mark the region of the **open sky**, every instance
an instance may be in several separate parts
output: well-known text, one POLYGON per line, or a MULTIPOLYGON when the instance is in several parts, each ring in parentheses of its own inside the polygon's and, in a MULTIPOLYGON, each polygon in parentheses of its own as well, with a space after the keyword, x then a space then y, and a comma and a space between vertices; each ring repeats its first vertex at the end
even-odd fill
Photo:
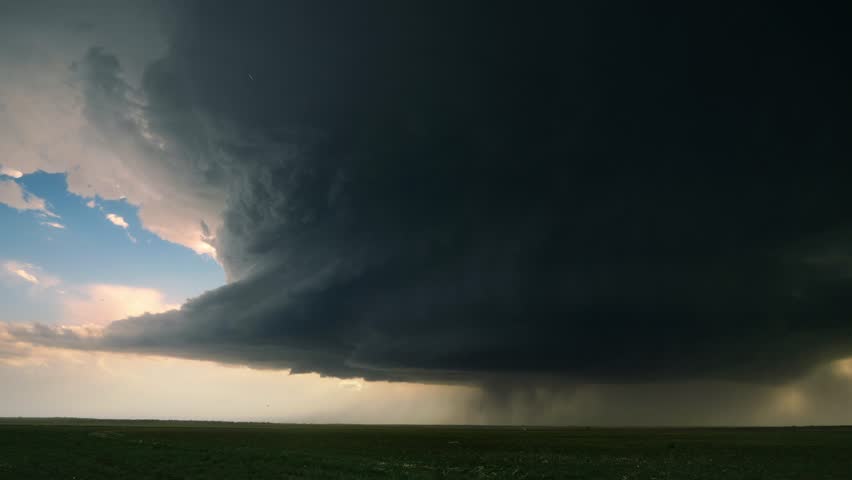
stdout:
POLYGON ((0 415, 233 419, 323 422, 758 425, 852 423, 852 286, 851 91, 846 6, 721 4, 638 5, 634 2, 256 1, 225 2, 0 0, 0 415))

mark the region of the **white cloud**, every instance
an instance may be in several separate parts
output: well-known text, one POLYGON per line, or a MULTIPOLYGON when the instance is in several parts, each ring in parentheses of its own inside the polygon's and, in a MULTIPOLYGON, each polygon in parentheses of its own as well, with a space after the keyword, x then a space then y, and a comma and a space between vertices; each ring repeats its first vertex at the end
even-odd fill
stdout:
POLYGON ((0 176, 5 175, 14 178, 21 178, 24 174, 18 170, 1 165, 0 166, 0 176))
POLYGON ((109 221, 115 225, 125 229, 128 228, 129 225, 124 218, 118 215, 110 213, 105 216, 109 221))
POLYGON ((96 284, 83 287, 67 294, 62 300, 65 321, 72 324, 83 325, 104 325, 112 321, 141 315, 147 313, 160 313, 179 308, 178 304, 171 304, 166 301, 163 293, 155 289, 109 284, 96 284))
POLYGON ((65 226, 57 222, 42 222, 42 225, 57 229, 65 229, 65 226))
POLYGON ((2 270, 0 270, 4 278, 14 281, 23 282, 42 288, 49 288, 57 285, 61 282, 57 278, 42 272, 40 268, 34 265, 26 263, 14 261, 5 261, 2 265, 2 270))
POLYGON ((17 268, 11 267, 7 270, 11 273, 24 280, 33 284, 39 284, 38 278, 34 275, 22 268, 17 268))
POLYGON ((11 260, 0 263, 0 280, 12 285, 28 285, 31 289, 31 293, 38 293, 41 300, 47 300, 43 295, 53 295, 49 300, 59 302, 62 313, 56 320, 63 325, 92 326, 103 326, 112 321, 138 316, 147 313, 160 313, 180 308, 180 304, 168 302, 164 294, 157 289, 114 284, 62 285, 62 288, 52 288, 62 284, 60 279, 45 272, 37 266, 27 263, 11 260), (51 288, 50 292, 44 291, 51 288))
POLYGON ((95 201, 94 199, 87 201, 86 206, 89 208, 94 208, 97 206, 95 201))
POLYGON ((9 180, 0 180, 0 203, 21 211, 30 210, 37 211, 52 217, 59 217, 47 209, 46 202, 41 198, 27 192, 16 182, 9 180))
POLYGON ((164 293, 157 289, 114 284, 62 285, 62 288, 53 288, 62 284, 59 278, 52 276, 36 265, 12 260, 0 261, 0 280, 10 284, 28 285, 33 293, 39 292, 39 299, 44 299, 45 289, 51 289, 48 295, 56 295, 51 299, 59 302, 62 313, 56 320, 63 325, 80 326, 103 326, 112 321, 138 316, 147 313, 160 313, 181 308, 179 304, 168 302, 164 293))

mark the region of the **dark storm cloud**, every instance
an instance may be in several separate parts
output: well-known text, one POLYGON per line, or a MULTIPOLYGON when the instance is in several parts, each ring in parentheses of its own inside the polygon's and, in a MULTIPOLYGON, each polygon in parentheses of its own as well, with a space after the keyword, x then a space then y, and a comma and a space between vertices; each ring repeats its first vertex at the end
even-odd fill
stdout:
POLYGON ((85 338, 68 331, 37 329, 18 334, 57 345, 156 353, 335 375, 373 378, 501 382, 505 378, 553 377, 590 381, 634 381, 695 378, 783 379, 852 351, 852 245, 849 180, 850 96, 842 13, 809 9, 680 6, 670 10, 582 1, 554 7, 501 2, 242 2, 227 6, 205 1, 179 13, 169 56, 148 68, 144 84, 151 126, 190 153, 188 170, 213 185, 225 184, 229 197, 223 225, 213 241, 233 283, 188 302, 180 311, 113 322, 101 338, 85 338), (197 125, 215 118, 215 135, 197 125))

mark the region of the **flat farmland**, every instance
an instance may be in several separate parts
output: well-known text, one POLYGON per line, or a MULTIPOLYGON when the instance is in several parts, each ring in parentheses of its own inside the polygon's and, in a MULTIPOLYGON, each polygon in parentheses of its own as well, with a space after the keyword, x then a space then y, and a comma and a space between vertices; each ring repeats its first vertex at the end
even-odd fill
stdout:
POLYGON ((0 478, 5 479, 326 479, 509 479, 847 479, 852 478, 852 428, 724 428, 702 429, 648 428, 644 429, 426 426, 297 425, 145 421, 48 420, 0 419, 0 478))

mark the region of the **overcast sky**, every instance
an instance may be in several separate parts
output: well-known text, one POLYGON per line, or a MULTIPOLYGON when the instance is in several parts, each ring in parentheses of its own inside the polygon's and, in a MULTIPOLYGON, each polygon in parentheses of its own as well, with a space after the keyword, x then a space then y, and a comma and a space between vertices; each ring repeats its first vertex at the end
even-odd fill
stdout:
POLYGON ((808 6, 637 5, 633 2, 569 2, 529 5, 522 2, 366 1, 173 2, 0 0, 0 382, 0 415, 249 419, 376 423, 765 424, 852 423, 852 389, 852 224, 850 86, 845 20, 851 12, 808 6))

